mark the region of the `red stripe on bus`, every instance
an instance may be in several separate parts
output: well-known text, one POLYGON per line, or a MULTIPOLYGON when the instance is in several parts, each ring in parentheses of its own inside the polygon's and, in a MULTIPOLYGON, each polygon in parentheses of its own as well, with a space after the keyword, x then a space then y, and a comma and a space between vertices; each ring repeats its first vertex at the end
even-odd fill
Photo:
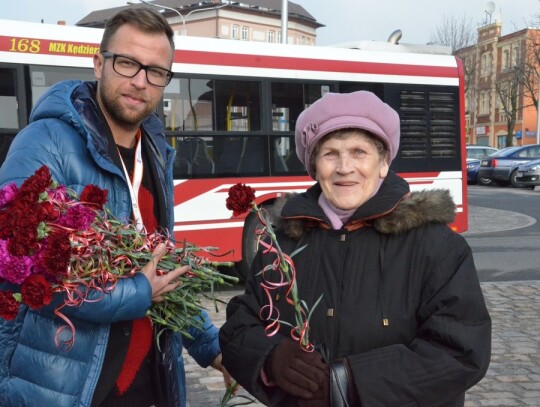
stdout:
MULTIPOLYGON (((173 224, 175 228, 181 227, 198 226, 207 225, 228 224, 233 222, 237 222, 244 221, 245 216, 232 217, 232 212, 231 214, 231 218, 225 219, 209 219, 205 220, 187 221, 177 221, 173 224)), ((230 229, 234 226, 229 226, 230 229)), ((233 227, 238 227, 237 225, 233 227)))
POLYGON ((292 189, 305 190, 309 186, 294 185, 295 182, 304 182, 308 181, 316 182, 307 176, 289 176, 282 179, 278 179, 270 177, 264 178, 227 178, 205 179, 198 179, 186 180, 174 186, 174 199, 175 205, 181 204, 213 190, 213 193, 220 193, 227 192, 230 186, 240 182, 252 187, 257 191, 272 190, 285 190, 292 189), (271 183, 276 185, 258 186, 262 183, 267 184, 271 183))
POLYGON ((329 60, 319 59, 258 55, 238 54, 215 52, 176 50, 174 62, 179 63, 202 65, 231 66, 273 69, 284 69, 310 71, 345 72, 390 75, 441 77, 458 78, 457 67, 450 67, 411 65, 388 63, 378 63, 355 61, 329 60))
MULTIPOLYGON (((379 63, 356 61, 330 60, 320 59, 262 55, 199 51, 176 49, 174 62, 187 64, 276 69, 352 73, 362 73, 388 75, 441 77, 458 78, 457 67, 448 67, 386 63, 379 63)), ((20 37, 0 36, 0 51, 31 54, 56 55, 83 57, 91 57, 99 51, 99 44, 91 43, 20 37)))

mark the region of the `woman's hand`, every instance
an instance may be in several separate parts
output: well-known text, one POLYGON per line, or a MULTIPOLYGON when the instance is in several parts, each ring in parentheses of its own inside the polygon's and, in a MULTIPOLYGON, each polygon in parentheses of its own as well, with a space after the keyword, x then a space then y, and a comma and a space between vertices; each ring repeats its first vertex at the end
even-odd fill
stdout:
POLYGON ((284 391, 293 396, 305 399, 311 399, 319 392, 321 387, 325 385, 329 382, 329 367, 323 360, 322 356, 318 351, 308 352, 304 351, 297 342, 288 339, 284 339, 278 344, 270 354, 266 362, 265 371, 271 380, 284 391))
POLYGON ((166 252, 166 248, 165 244, 161 243, 152 251, 152 259, 139 271, 146 276, 152 288, 152 301, 157 302, 163 301, 163 294, 174 290, 182 284, 180 281, 176 281, 178 277, 189 271, 189 266, 183 266, 161 275, 156 272, 158 263, 166 252))

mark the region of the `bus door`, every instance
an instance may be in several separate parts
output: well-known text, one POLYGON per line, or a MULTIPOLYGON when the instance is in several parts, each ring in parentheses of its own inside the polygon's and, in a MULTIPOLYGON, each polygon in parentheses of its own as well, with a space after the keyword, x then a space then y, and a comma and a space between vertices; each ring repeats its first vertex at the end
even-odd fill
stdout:
POLYGON ((22 65, 0 64, 0 165, 4 160, 10 145, 15 135, 27 124, 28 110, 26 94, 24 84, 24 70, 22 65))

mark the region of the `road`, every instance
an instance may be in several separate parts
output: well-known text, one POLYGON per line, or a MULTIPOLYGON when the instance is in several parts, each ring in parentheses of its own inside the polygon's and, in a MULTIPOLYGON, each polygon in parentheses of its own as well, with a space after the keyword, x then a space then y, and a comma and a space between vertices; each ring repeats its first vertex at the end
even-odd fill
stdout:
POLYGON ((482 233, 464 234, 473 251, 476 265, 481 282, 501 281, 540 280, 540 268, 538 262, 538 252, 540 248, 540 197, 540 191, 534 191, 527 189, 502 187, 469 186, 469 206, 476 208, 487 208, 494 209, 493 214, 496 219, 490 220, 501 224, 501 231, 482 233), (515 227, 506 231, 506 224, 514 222, 513 213, 518 213, 522 215, 515 227))

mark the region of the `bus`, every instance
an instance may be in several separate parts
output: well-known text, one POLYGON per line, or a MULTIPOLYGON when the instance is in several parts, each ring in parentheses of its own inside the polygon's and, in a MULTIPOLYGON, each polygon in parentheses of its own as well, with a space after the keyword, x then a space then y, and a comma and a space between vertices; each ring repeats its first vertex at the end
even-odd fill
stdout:
MULTIPOLYGON (((467 231, 468 215, 466 183, 463 70, 460 60, 438 47, 370 41, 362 41, 344 46, 310 46, 266 43, 184 36, 176 36, 172 81, 164 90, 163 102, 156 111, 163 123, 168 141, 177 152, 174 165, 175 239, 217 249, 208 255, 222 255, 221 260, 234 261, 239 277, 245 277, 257 246, 255 233, 258 223, 252 213, 235 218, 225 205, 228 189, 236 183, 244 183, 255 189, 257 204, 270 209, 275 201, 286 194, 303 192, 314 183, 301 166, 295 154, 294 128, 296 120, 301 111, 328 92, 372 91, 399 113, 401 120, 401 145, 391 168, 407 180, 412 190, 443 188, 449 190, 457 207, 457 219, 451 226, 458 232, 467 231)), ((62 79, 94 79, 92 57, 98 51, 103 29, 0 20, 0 164, 3 160, 13 138, 27 123, 30 110, 40 96, 53 84, 62 79)))

